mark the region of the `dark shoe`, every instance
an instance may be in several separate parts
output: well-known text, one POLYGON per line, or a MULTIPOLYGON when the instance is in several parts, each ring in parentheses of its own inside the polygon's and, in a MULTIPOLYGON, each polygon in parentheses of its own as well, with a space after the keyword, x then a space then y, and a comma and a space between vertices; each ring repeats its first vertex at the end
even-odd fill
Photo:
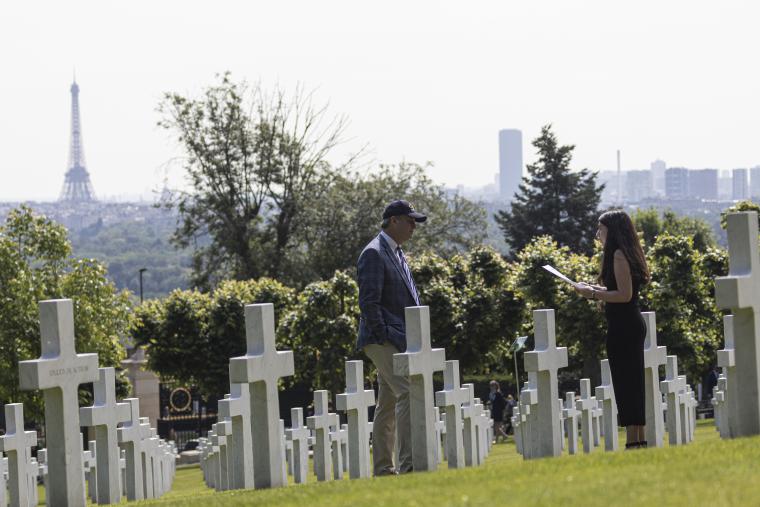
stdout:
POLYGON ((374 475, 375 477, 386 476, 398 475, 397 471, 393 469, 386 469, 376 473, 374 475))

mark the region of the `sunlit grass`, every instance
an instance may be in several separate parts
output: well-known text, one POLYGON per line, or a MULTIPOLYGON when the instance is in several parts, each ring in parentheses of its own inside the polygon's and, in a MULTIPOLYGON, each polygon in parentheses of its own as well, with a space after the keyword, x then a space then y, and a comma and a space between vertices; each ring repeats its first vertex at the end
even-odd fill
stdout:
POLYGON ((590 455, 564 456, 559 458, 523 461, 511 443, 495 445, 486 463, 479 468, 451 471, 443 467, 438 472, 362 480, 350 480, 316 483, 312 475, 310 484, 269 490, 214 492, 203 485, 200 469, 196 467, 178 470, 173 490, 160 500, 146 502, 146 505, 209 506, 245 505, 288 507, 389 506, 437 506, 545 505, 549 506, 630 505, 662 506, 679 505, 760 505, 760 437, 720 441, 710 419, 698 425, 695 442, 682 447, 628 451, 609 453, 598 450, 590 455))

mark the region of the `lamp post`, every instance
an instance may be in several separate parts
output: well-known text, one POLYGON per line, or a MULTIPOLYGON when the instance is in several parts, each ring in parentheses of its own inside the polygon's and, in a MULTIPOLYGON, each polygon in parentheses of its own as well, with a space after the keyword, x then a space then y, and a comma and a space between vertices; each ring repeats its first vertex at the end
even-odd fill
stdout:
MULTIPOLYGON (((520 336, 515 339, 510 348, 513 354, 515 371, 515 375, 516 389, 515 398, 519 401, 520 386, 519 379, 519 373, 517 357, 518 353, 525 348, 525 344, 528 338, 527 336, 520 336)), ((524 436, 523 425, 520 423, 521 441, 524 442, 524 436)))
POLYGON ((140 295, 140 299, 141 305, 143 302, 143 273, 148 270, 146 269, 148 268, 140 268, 139 271, 139 281, 140 295))

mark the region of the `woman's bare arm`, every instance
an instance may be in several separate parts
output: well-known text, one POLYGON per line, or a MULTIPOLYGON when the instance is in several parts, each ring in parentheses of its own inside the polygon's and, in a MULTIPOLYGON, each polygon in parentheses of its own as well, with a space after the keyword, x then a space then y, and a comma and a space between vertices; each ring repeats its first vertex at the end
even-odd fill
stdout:
POLYGON ((625 256, 621 250, 616 250, 614 254, 614 273, 617 286, 617 290, 597 290, 596 295, 596 299, 611 303, 626 303, 630 301, 633 295, 633 287, 630 266, 625 256))

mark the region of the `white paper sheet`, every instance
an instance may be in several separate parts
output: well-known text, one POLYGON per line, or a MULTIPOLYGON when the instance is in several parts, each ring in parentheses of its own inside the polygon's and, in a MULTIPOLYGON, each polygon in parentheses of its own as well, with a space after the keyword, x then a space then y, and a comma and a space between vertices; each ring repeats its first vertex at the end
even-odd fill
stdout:
POLYGON ((543 268, 555 276, 568 283, 574 286, 577 284, 564 275, 551 265, 544 265, 543 268))

